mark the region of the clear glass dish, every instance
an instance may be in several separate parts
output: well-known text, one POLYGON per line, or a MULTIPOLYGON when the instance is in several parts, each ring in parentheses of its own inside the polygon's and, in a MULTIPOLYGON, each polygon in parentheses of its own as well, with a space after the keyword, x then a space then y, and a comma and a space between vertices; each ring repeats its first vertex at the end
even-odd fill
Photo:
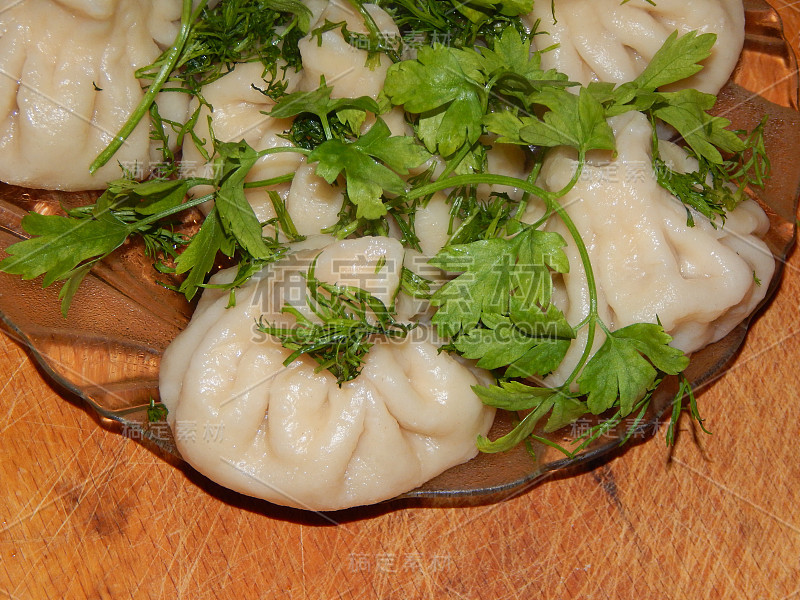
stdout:
MULTIPOLYGON (((91 272, 75 297, 67 320, 61 317, 57 286, 42 290, 40 280, 27 281, 0 273, 0 316, 8 334, 26 347, 54 386, 82 398, 89 407, 121 433, 140 440, 149 440, 168 453, 180 458, 166 422, 148 423, 147 412, 151 398, 158 400, 158 375, 161 353, 191 318, 192 306, 179 295, 160 286, 166 276, 155 273, 141 246, 133 243, 120 249, 91 272)), ((772 224, 766 240, 780 268, 795 240, 797 200, 800 189, 800 123, 797 64, 792 50, 784 37, 778 14, 762 0, 746 0, 746 38, 744 51, 729 85, 722 91, 717 112, 729 118, 737 128, 752 129, 765 113, 771 115, 765 134, 774 176, 765 190, 754 190, 753 197, 766 209, 772 224)), ((515 492, 553 471, 574 468, 615 450, 625 436, 629 423, 625 421, 571 459, 546 444, 534 444, 535 460, 524 446, 503 454, 479 456, 465 464, 453 468, 402 497, 407 498, 488 498, 515 492)), ((61 213, 61 205, 70 207, 94 201, 95 195, 24 189, 0 183, 0 249, 24 238, 19 221, 30 209, 45 214, 61 213)), ((729 367, 744 339, 752 316, 719 342, 694 354, 687 374, 696 388, 715 380, 729 367)), ((674 396, 674 382, 667 381, 656 395, 638 432, 655 431, 674 396)), ((540 434, 568 448, 593 423, 583 422, 551 434, 540 434)), ((510 429, 513 415, 499 412, 490 437, 497 437, 510 429)), ((188 230, 199 225, 199 212, 184 216, 184 225, 188 230)), ((769 285, 766 303, 780 284, 781 267, 769 285)))

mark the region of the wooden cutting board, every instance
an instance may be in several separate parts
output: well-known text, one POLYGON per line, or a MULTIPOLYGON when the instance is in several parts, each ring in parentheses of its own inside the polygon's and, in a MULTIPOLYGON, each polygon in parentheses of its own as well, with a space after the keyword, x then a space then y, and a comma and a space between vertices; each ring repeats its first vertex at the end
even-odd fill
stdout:
MULTIPOLYGON (((701 434, 685 419, 675 448, 666 448, 662 433, 576 476, 551 479, 503 503, 459 508, 394 503, 322 517, 279 508, 230 493, 184 467, 170 464, 134 441, 108 430, 83 406, 52 391, 24 351, 5 335, 0 342, 0 598, 133 598, 386 599, 673 598, 800 599, 800 395, 796 368, 800 354, 800 255, 794 253, 787 263, 783 286, 767 312, 756 322, 733 369, 701 393, 700 406, 714 435, 701 434)), ((800 9, 791 0, 771 0, 784 18, 788 39, 799 49, 800 9)))

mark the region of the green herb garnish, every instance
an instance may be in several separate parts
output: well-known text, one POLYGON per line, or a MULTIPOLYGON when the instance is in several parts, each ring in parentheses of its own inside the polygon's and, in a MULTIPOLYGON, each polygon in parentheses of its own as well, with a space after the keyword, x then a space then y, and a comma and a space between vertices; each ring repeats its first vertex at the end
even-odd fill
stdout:
POLYGON ((332 285, 316 279, 313 263, 305 276, 307 287, 306 302, 315 319, 311 320, 295 307, 288 304, 281 311, 295 317, 296 323, 294 327, 277 327, 261 320, 258 325, 259 330, 278 339, 284 347, 293 351, 283 363, 287 366, 306 354, 318 363, 317 372, 327 369, 336 377, 339 385, 356 378, 361 371, 365 356, 376 340, 401 339, 416 325, 396 322, 391 312, 379 299, 365 291, 356 287, 332 285))

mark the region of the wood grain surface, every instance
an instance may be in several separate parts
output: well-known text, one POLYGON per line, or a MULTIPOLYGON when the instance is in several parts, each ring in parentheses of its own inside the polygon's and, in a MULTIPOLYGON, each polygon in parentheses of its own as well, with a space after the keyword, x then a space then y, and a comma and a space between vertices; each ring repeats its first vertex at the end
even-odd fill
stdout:
MULTIPOLYGON (((734 368, 702 392, 699 402, 713 436, 703 435, 684 419, 676 446, 670 450, 664 444, 663 433, 575 476, 554 478, 501 503, 466 508, 398 503, 322 516, 283 509, 230 493, 103 425, 82 405, 51 390, 25 351, 6 335, 0 342, 0 599, 103 598, 383 599, 662 598, 800 599, 800 396, 796 364, 800 358, 800 256, 795 251, 788 262, 781 291, 753 327, 734 368)), ((800 7, 788 0, 771 0, 784 18, 788 39, 799 49, 800 7)))

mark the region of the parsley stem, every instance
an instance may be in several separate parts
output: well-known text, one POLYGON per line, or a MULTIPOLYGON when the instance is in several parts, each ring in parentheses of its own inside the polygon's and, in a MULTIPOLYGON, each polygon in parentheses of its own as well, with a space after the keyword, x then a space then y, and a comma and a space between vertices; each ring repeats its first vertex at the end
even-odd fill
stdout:
MULTIPOLYGON (((517 211, 513 218, 519 227, 523 225, 522 220, 521 220, 528 206, 532 194, 526 191, 525 191, 522 196, 517 208, 517 211)), ((543 164, 542 160, 538 160, 526 179, 528 183, 533 184, 537 180, 543 164)), ((549 218, 550 211, 548 210, 543 218, 536 222, 532 227, 537 228, 545 222, 547 217, 549 218)))
POLYGON ((172 215, 197 206, 214 198, 216 193, 211 193, 186 201, 186 202, 149 216, 134 223, 135 227, 131 230, 134 231, 159 220, 168 217, 172 215))
MULTIPOLYGON (((326 138, 326 140, 330 140, 334 137, 326 114, 321 114, 320 117, 323 128, 326 138)), ((321 85, 324 84, 324 79, 321 83, 321 85)))
POLYGON ((293 146, 281 146, 270 148, 257 152, 257 156, 260 158, 264 156, 275 154, 284 153, 297 153, 302 154, 306 156, 310 155, 312 151, 304 148, 293 146))
POLYGON ((558 443, 541 436, 532 433, 529 437, 532 441, 535 441, 547 446, 551 447, 561 452, 569 458, 574 458, 574 453, 569 451, 558 443))
POLYGON ((582 173, 585 162, 585 153, 580 153, 578 161, 578 165, 573 176, 563 189, 554 194, 524 180, 507 176, 488 174, 475 174, 450 177, 413 189, 405 195, 411 200, 428 195, 447 188, 481 184, 502 185, 520 188, 525 192, 541 198, 546 204, 548 213, 557 215, 569 232, 576 246, 584 268, 589 298, 588 328, 586 345, 578 363, 562 386, 568 386, 578 375, 590 357, 599 318, 598 311, 597 286, 587 247, 574 222, 557 200, 573 188, 582 173))
POLYGON ((439 176, 439 180, 449 177, 451 173, 455 170, 472 150, 472 146, 464 145, 454 157, 446 163, 445 168, 439 176))
MULTIPOLYGON (((166 59, 138 106, 131 114, 126 122, 108 146, 98 155, 90 166, 89 171, 92 175, 110 160, 132 133, 144 116, 148 113, 153 102, 174 69, 191 30, 193 21, 192 0, 183 0, 183 4, 180 29, 175 41, 167 54, 166 59)), ((202 0, 196 14, 206 5, 206 0, 202 0)))
POLYGON ((509 176, 489 174, 469 174, 443 178, 440 177, 437 181, 413 189, 406 193, 405 197, 410 200, 421 198, 449 188, 465 187, 478 184, 501 185, 512 187, 517 187, 544 200, 550 204, 556 196, 549 192, 524 180, 509 176))
MULTIPOLYGON (((580 233, 572 220, 558 201, 552 202, 552 208, 567 228, 579 252, 584 268, 589 298, 588 326, 586 343, 581 357, 567 379, 562 385, 565 389, 578 376, 589 359, 594 342, 597 324, 599 320, 597 290, 596 281, 587 248, 580 233)), ((566 194, 577 182, 584 169, 585 161, 585 152, 579 154, 578 164, 571 180, 556 196, 556 199, 566 194)))
POLYGON ((281 184, 282 183, 287 183, 292 181, 294 177, 295 173, 291 173, 284 175, 272 178, 249 182, 245 182, 242 186, 246 189, 264 187, 281 184))
POLYGON ((368 34, 372 41, 378 41, 383 34, 372 16, 368 11, 364 5, 363 0, 349 0, 349 2, 360 14, 369 33, 368 34))

